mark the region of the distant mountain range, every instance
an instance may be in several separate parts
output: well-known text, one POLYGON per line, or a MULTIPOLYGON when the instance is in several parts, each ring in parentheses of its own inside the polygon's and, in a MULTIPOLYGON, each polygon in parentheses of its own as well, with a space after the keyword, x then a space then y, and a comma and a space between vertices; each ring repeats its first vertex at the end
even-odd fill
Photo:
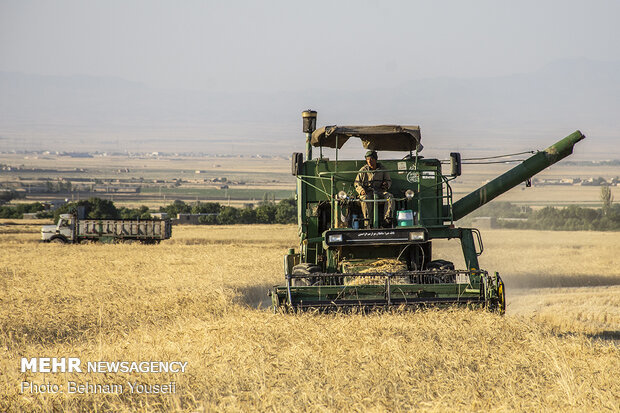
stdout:
POLYGON ((494 151, 540 149, 579 128, 590 138, 577 153, 590 158, 620 158, 620 62, 600 62, 588 60, 565 60, 554 62, 533 73, 487 78, 441 78, 414 80, 389 89, 375 89, 372 85, 360 86, 359 90, 322 90, 276 91, 265 93, 216 93, 180 90, 163 90, 118 78, 81 76, 53 76, 0 72, 0 147, 5 149, 96 150, 119 150, 200 151, 218 153, 286 153, 303 149, 300 112, 311 107, 319 112, 319 124, 378 124, 393 123, 421 125, 426 150, 494 151))

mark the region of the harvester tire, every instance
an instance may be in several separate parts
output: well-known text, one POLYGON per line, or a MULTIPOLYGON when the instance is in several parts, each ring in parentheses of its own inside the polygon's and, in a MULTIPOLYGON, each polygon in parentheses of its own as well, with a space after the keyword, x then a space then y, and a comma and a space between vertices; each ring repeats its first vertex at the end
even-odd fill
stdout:
POLYGON ((430 275, 429 277, 433 279, 437 283, 442 283, 447 282, 443 275, 445 271, 452 271, 456 268, 452 262, 445 260, 439 259, 437 260, 430 261, 427 265, 426 269, 429 270, 435 271, 437 275, 430 275))
POLYGON ((434 260, 428 263, 427 265, 427 269, 432 270, 454 270, 455 268, 454 264, 452 262, 445 260, 440 259, 438 260, 434 260))
POLYGON ((311 274, 321 272, 320 267, 316 265, 308 263, 300 263, 302 264, 295 265, 292 269, 292 276, 309 276, 306 278, 292 278, 292 286, 309 286, 313 285, 316 281, 315 277, 311 277, 311 274))
POLYGON ((61 237, 56 237, 50 240, 51 243, 60 244, 66 244, 66 241, 61 237))

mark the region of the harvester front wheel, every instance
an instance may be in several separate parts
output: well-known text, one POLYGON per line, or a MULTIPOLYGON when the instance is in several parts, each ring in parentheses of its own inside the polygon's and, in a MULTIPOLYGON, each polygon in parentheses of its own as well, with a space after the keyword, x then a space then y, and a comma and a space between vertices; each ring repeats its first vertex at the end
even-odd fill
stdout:
POLYGON ((321 272, 320 267, 316 265, 308 263, 300 263, 302 264, 295 265, 292 269, 292 276, 301 276, 304 278, 293 278, 291 284, 294 286, 309 286, 313 285, 316 281, 316 277, 312 277, 312 274, 315 273, 321 272))
POLYGON ((432 270, 454 270, 455 268, 454 263, 446 260, 440 259, 436 260, 434 260, 429 262, 427 265, 427 269, 432 270))
POLYGON ((496 274, 498 281, 498 298, 499 296, 498 310, 501 315, 504 315, 506 310, 506 306, 505 289, 503 281, 499 275, 499 273, 496 273, 496 274))

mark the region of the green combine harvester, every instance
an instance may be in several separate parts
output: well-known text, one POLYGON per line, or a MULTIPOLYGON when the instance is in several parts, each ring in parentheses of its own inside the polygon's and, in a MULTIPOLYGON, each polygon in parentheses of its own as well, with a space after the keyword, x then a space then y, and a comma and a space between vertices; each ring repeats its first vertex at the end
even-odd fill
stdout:
POLYGON ((355 308, 370 309, 436 305, 443 306, 460 305, 486 308, 503 314, 506 306, 504 284, 499 274, 480 269, 478 259, 484 249, 479 229, 455 227, 454 222, 519 184, 572 153, 574 145, 585 137, 579 130, 544 150, 536 153, 510 170, 454 203, 450 182, 461 174, 461 158, 459 153, 450 153, 450 174, 443 174, 441 160, 424 158, 418 154, 422 149, 420 128, 416 126, 328 126, 316 130, 316 111, 303 111, 303 130, 306 135, 306 156, 295 152, 292 157, 292 172, 296 179, 296 191, 300 245, 299 250, 291 249, 284 259, 285 284, 274 287, 270 292, 274 309, 293 310, 316 309, 326 311, 355 308), (379 156, 380 169, 388 173, 392 181, 388 190, 392 197, 379 196, 386 188, 371 188, 373 196, 360 197, 354 183, 360 176, 360 168, 367 163, 363 160, 338 160, 338 150, 351 138, 360 139, 364 148, 373 151, 401 151, 402 155, 392 160, 379 156), (433 258, 432 243, 436 239, 459 239, 466 266, 457 270, 452 262, 433 258), (336 148, 334 161, 323 157, 323 147, 336 148), (319 157, 312 158, 312 146, 320 148, 319 157), (391 216, 384 216, 385 208, 393 209, 391 216))

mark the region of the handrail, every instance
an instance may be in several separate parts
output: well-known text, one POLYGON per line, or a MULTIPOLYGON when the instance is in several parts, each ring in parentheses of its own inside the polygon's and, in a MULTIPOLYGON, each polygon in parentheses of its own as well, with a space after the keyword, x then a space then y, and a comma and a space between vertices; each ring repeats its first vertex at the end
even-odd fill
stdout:
MULTIPOLYGON (((453 191, 449 183, 451 179, 436 169, 419 169, 414 167, 413 169, 381 169, 381 171, 399 174, 408 173, 412 173, 416 174, 418 179, 410 183, 413 190, 417 186, 416 195, 414 199, 417 204, 416 210, 420 219, 424 219, 421 213, 422 206, 422 202, 430 200, 442 200, 439 212, 435 218, 443 222, 448 221, 452 224, 454 220, 453 217, 453 191), (422 186, 422 172, 435 172, 439 179, 434 179, 431 185, 422 186), (440 194, 436 194, 439 188, 440 194), (445 210, 448 214, 444 215, 445 210)), ((297 175, 302 181, 325 195, 332 202, 336 201, 333 207, 337 208, 341 205, 343 200, 337 198, 334 178, 338 175, 349 175, 363 173, 371 173, 375 172, 371 170, 366 171, 354 170, 338 170, 334 171, 322 171, 317 174, 312 176, 306 175, 297 175), (310 177, 312 179, 320 179, 324 186, 325 180, 330 180, 331 195, 327 188, 321 188, 309 182, 310 177)), ((344 200, 377 204, 380 203, 386 203, 387 199, 369 199, 363 200, 359 199, 356 193, 347 191, 349 196, 344 200)), ((394 202, 400 202, 408 200, 406 197, 393 197, 394 202)))
POLYGON ((298 176, 296 177, 306 184, 316 189, 329 197, 331 197, 334 195, 329 194, 324 188, 322 189, 312 184, 306 180, 303 179, 298 176))

